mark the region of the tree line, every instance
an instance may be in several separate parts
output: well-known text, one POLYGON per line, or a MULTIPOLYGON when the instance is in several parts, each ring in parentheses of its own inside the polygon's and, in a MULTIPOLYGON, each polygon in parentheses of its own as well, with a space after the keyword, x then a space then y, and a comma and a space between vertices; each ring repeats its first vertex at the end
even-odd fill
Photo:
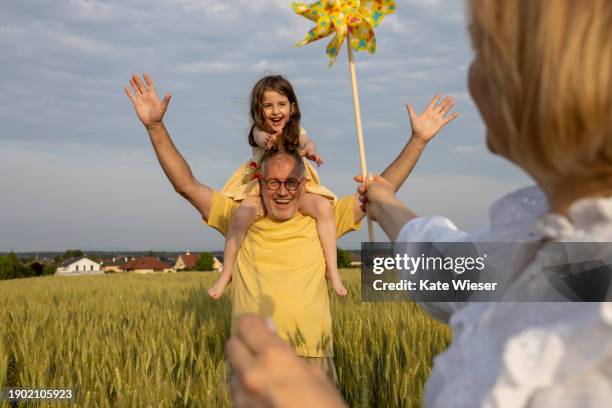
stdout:
MULTIPOLYGON (((0 254, 0 280, 42 276, 54 274, 58 266, 67 259, 84 256, 83 250, 70 249, 61 254, 56 256, 52 262, 45 264, 41 263, 32 257, 20 260, 13 251, 5 255, 0 254)), ((199 254, 196 265, 193 269, 201 271, 208 271, 213 269, 213 265, 214 255, 209 252, 203 252, 199 254)), ((339 268, 346 268, 351 267, 350 252, 344 249, 338 248, 337 257, 339 268)), ((87 256, 92 260, 97 261, 96 256, 87 256)))
POLYGON ((55 272, 55 268, 52 269, 47 267, 41 263, 34 260, 29 260, 23 261, 19 260, 15 254, 12 252, 7 255, 0 255, 0 280, 5 279, 9 279, 29 277, 39 276, 48 274, 52 274, 55 272))
MULTIPOLYGON (((84 256, 83 251, 76 249, 70 249, 61 254, 56 256, 52 262, 44 264, 40 262, 35 258, 31 257, 23 259, 19 259, 13 251, 5 255, 0 254, 0 280, 41 276, 54 274, 58 266, 67 259, 84 256)), ((89 257, 93 260, 96 258, 89 257)))

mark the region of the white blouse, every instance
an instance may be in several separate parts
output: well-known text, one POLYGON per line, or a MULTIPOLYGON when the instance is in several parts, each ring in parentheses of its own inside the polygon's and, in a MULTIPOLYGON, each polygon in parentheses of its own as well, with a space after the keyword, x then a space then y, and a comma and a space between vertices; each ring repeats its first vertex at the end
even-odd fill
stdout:
MULTIPOLYGON (((612 407, 612 303, 530 302, 466 303, 430 302, 421 304, 432 316, 449 323, 453 332, 452 343, 445 352, 437 356, 425 392, 425 407, 612 407)), ((546 214, 548 207, 544 194, 536 187, 528 187, 507 195, 492 205, 490 212, 490 229, 471 234, 460 231, 450 220, 442 217, 419 217, 405 224, 397 238, 397 242, 429 242, 452 241, 481 242, 522 242, 548 240, 566 242, 612 242, 612 198, 586 199, 573 203, 568 218, 555 214, 546 214)), ((558 255, 543 243, 541 248, 520 273, 513 275, 509 290, 526 294, 542 289, 544 280, 537 265, 551 265, 550 258, 558 255)))

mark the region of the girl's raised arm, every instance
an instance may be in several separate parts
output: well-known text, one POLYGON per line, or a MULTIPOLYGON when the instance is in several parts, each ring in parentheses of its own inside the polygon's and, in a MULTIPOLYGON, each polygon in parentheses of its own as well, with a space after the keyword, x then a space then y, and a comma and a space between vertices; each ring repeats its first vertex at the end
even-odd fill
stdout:
POLYGON ((317 163, 317 167, 323 164, 323 160, 321 156, 316 152, 316 145, 309 137, 305 129, 301 127, 298 142, 299 144, 300 154, 308 159, 313 161, 317 163))
POLYGON ((256 144, 260 147, 266 149, 264 150, 269 150, 276 142, 277 138, 277 134, 270 134, 256 127, 253 127, 253 138, 256 144))

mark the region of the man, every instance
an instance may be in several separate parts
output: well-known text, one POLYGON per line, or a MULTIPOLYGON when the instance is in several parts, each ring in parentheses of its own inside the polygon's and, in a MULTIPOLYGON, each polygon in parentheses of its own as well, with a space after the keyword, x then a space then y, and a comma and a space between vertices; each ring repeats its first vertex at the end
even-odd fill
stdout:
MULTIPOLYGON (((273 320, 283 338, 293 344, 299 354, 313 364, 322 368, 333 382, 337 380, 332 360, 332 328, 325 276, 325 262, 314 219, 298 212, 305 192, 305 167, 302 157, 294 151, 267 153, 261 164, 261 193, 267 216, 254 224, 247 233, 237 256, 232 289, 232 320, 246 313, 254 313, 273 320)), ((239 204, 219 193, 213 192, 207 224, 225 234, 229 227, 233 212, 239 204)), ((363 215, 354 196, 349 196, 339 200, 334 209, 338 236, 357 228, 363 215)))
MULTIPOLYGON (((244 315, 236 323, 236 328, 227 344, 227 350, 230 363, 237 373, 238 378, 235 382, 233 395, 235 407, 305 407, 319 406, 333 408, 346 408, 338 391, 318 372, 296 357, 294 351, 284 342, 279 339, 276 327, 255 315, 244 315)), ((359 190, 363 194, 361 208, 367 201, 371 217, 379 223, 389 238, 394 241, 403 225, 416 216, 395 198, 395 187, 381 176, 375 176, 370 180, 367 188, 360 186, 359 190)), ((360 175, 355 180, 362 182, 360 175)))
MULTIPOLYGON (((317 233, 315 220, 298 212, 304 192, 304 170, 302 158, 294 153, 280 152, 267 155, 261 166, 261 189, 266 216, 255 223, 249 230, 236 259, 232 293, 232 321, 242 314, 251 313, 273 320, 281 337, 293 344, 299 354, 313 365, 321 368, 333 382, 337 380, 332 360, 332 342, 331 321, 325 276, 325 262, 317 233)), ((144 82, 134 74, 130 80, 131 88, 126 87, 125 91, 135 107, 137 115, 146 128, 161 166, 176 191, 188 200, 199 212, 206 224, 226 234, 236 203, 197 181, 186 162, 175 147, 162 121, 171 97, 168 93, 160 100, 150 77, 145 73, 144 82)), ((447 97, 438 105, 438 95, 420 116, 416 116, 412 108, 408 107, 413 134, 401 153, 383 173, 397 191, 409 174, 428 141, 446 124, 455 118, 456 114, 446 116, 453 104, 452 99, 447 97)), ((356 229, 364 216, 356 194, 339 199, 334 209, 338 236, 356 229)))

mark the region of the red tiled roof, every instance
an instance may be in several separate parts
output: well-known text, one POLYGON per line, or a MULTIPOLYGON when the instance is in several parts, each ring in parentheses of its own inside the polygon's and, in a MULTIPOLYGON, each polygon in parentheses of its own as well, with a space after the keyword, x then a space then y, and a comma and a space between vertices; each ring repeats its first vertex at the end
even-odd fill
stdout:
POLYGON ((100 262, 104 267, 117 266, 121 266, 121 268, 124 264, 125 262, 123 259, 125 258, 117 258, 114 262, 112 259, 108 259, 102 260, 100 262))
POLYGON ((172 266, 166 263, 161 261, 154 257, 148 256, 144 256, 146 257, 141 257, 134 260, 127 261, 123 266, 123 269, 128 270, 144 269, 148 269, 159 270, 172 268, 172 266))
POLYGON ((191 268, 195 267, 198 258, 198 254, 192 253, 186 253, 180 255, 186 268, 191 268))

